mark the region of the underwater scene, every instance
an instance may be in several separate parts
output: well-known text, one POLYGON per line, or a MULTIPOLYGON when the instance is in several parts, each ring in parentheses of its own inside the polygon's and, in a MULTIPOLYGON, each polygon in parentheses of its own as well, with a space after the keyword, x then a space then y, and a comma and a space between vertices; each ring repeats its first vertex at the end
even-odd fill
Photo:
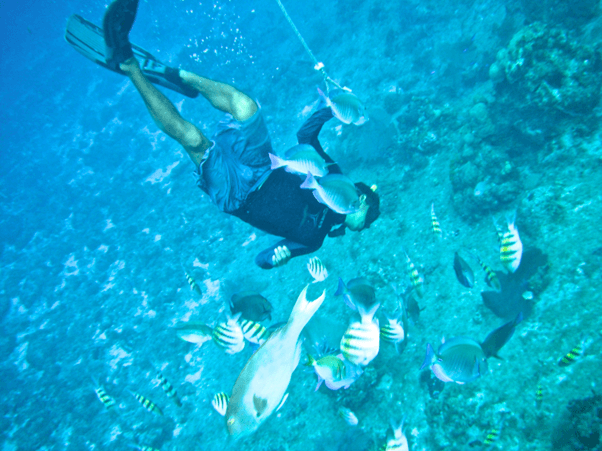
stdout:
POLYGON ((598 0, 463 0, 452 2, 425 0, 223 0, 11 1, 0 4, 2 27, 0 142, 0 451, 115 450, 381 451, 386 450, 602 450, 601 348, 602 206, 602 12, 598 0))

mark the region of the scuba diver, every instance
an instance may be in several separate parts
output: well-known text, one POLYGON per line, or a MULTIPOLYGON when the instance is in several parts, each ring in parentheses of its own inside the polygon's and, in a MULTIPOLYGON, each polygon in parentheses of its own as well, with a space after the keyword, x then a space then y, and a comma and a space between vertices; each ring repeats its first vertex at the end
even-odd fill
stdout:
MULTIPOLYGON (((230 85, 205 78, 194 73, 166 66, 143 49, 129 42, 129 34, 135 19, 139 0, 115 0, 109 6, 104 16, 102 29, 76 15, 70 17, 65 38, 80 53, 104 67, 129 77, 141 96, 149 113, 159 128, 183 147, 196 167, 198 185, 221 211, 234 216, 263 231, 284 238, 259 254, 254 261, 262 268, 268 269, 287 263, 291 258, 313 252, 320 248, 326 236, 344 235, 346 228, 356 232, 367 228, 380 215, 378 194, 364 183, 350 183, 357 201, 356 207, 345 214, 332 210, 320 197, 321 188, 314 184, 315 192, 301 187, 305 174, 294 173, 285 167, 277 167, 271 162, 272 146, 261 108, 253 99, 230 85), (215 108, 226 113, 210 140, 194 125, 182 118, 173 104, 153 83, 163 86, 193 98, 200 94, 215 108)), ((303 125, 297 134, 299 144, 312 147, 323 160, 328 174, 332 179, 343 178, 340 169, 324 151, 317 138, 324 124, 334 116, 331 107, 323 105, 303 125)), ((332 183, 336 198, 337 183, 332 183)))

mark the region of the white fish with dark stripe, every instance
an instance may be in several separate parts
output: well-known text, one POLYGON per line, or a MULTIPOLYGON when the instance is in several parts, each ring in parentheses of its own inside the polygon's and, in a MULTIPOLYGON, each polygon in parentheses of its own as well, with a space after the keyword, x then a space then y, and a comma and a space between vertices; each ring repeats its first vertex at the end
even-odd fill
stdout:
POLYGON ((225 416, 229 400, 229 396, 224 392, 219 393, 215 394, 212 400, 212 406, 221 416, 225 416))
POLYGON ((243 319, 239 321, 240 326, 241 326, 244 338, 251 343, 262 345, 266 341, 269 336, 269 332, 264 326, 259 323, 249 320, 243 319))
POLYGON ((366 366, 376 357, 379 351, 380 341, 380 333, 378 320, 373 318, 381 303, 377 303, 368 310, 362 305, 356 305, 361 316, 361 321, 352 323, 343 336, 340 343, 340 348, 345 359, 355 365, 366 366))
POLYGON ((359 210, 360 203, 358 193, 352 181, 348 178, 340 174, 331 174, 324 177, 317 181, 310 171, 305 181, 299 186, 304 189, 312 189, 315 199, 337 213, 345 215, 355 213, 359 210))
POLYGON ((310 274, 313 278, 315 282, 320 282, 325 280, 328 276, 328 272, 325 266, 320 259, 316 256, 310 258, 307 267, 310 274))
POLYGON ((305 175, 310 172, 317 177, 322 177, 328 174, 328 163, 318 153, 313 146, 306 144, 300 144, 286 151, 288 155, 285 159, 269 153, 269 157, 271 161, 271 169, 273 170, 281 167, 285 167, 285 172, 301 174, 305 175))
POLYGON ((240 312, 233 316, 228 316, 226 322, 219 323, 213 330, 213 339, 216 344, 225 350, 226 353, 231 354, 235 354, 243 350, 245 343, 242 329, 238 321, 241 315, 240 312))

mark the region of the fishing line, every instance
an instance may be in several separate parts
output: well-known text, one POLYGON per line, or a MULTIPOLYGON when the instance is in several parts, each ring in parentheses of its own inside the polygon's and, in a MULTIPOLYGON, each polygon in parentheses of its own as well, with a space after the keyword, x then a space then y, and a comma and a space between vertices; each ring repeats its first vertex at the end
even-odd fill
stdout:
POLYGON ((351 92, 351 89, 341 86, 336 82, 326 73, 324 64, 318 61, 290 17, 281 1, 282 0, 276 0, 285 17, 302 44, 305 49, 312 60, 314 64, 314 69, 321 72, 326 84, 327 92, 329 92, 329 83, 331 83, 340 89, 351 92))

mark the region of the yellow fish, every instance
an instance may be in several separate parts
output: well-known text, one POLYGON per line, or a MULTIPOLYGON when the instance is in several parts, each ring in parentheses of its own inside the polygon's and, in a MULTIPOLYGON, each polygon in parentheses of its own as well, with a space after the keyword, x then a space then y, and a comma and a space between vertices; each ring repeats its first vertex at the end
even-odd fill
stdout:
POLYGON ((301 347, 299 336, 305 326, 324 301, 325 291, 315 301, 308 301, 305 296, 309 285, 302 290, 285 325, 271 334, 265 343, 251 356, 235 382, 226 412, 226 425, 228 434, 236 439, 253 433, 278 407, 282 402, 293 372, 298 365, 300 359, 301 347))

